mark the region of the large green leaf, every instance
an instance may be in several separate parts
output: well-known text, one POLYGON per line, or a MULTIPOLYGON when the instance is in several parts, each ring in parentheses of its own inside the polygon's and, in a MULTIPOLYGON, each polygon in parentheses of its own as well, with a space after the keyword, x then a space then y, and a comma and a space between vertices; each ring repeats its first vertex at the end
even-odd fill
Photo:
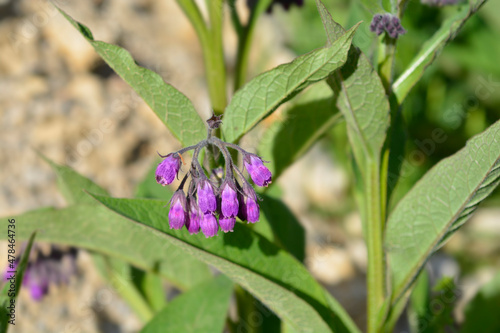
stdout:
POLYGON ((70 205, 81 204, 96 205, 95 200, 86 193, 84 190, 103 195, 108 195, 107 191, 89 179, 81 175, 70 167, 60 165, 52 161, 43 155, 39 155, 50 165, 57 175, 57 185, 67 204, 70 205))
MULTIPOLYGON (((16 320, 20 320, 16 316, 16 309, 17 307, 16 300, 21 288, 25 271, 27 267, 29 256, 36 234, 34 231, 29 238, 25 250, 13 275, 15 276, 14 280, 9 279, 6 282, 0 293, 0 333, 6 333, 10 324, 15 326, 16 320)), ((8 229, 7 224, 3 230, 10 230, 15 231, 16 239, 17 241, 17 234, 16 227, 8 229)), ((9 226, 17 226, 16 222, 10 224, 9 220, 16 220, 14 219, 6 219, 9 226)), ((6 270, 8 273, 13 267, 9 265, 6 270)), ((15 246, 15 250, 19 251, 20 246, 15 246)), ((3 280, 3 270, 1 279, 3 280)))
POLYGON ((184 230, 173 230, 168 228, 168 224, 164 217, 165 209, 161 201, 141 199, 119 199, 95 195, 96 199, 111 209, 139 223, 143 230, 147 230, 151 235, 144 237, 146 242, 149 239, 161 239, 174 245, 184 253, 189 254, 208 264, 212 265, 249 291, 299 332, 334 332, 353 332, 355 326, 343 310, 332 312, 324 290, 300 263, 288 253, 240 223, 236 225, 234 233, 225 234, 207 240, 202 234, 190 235, 184 230))
POLYGON ((484 132, 470 139, 465 147, 454 155, 443 160, 430 170, 407 194, 398 204, 390 216, 387 225, 385 244, 388 254, 389 262, 392 273, 393 293, 393 300, 397 300, 407 289, 431 254, 441 245, 443 241, 469 218, 479 203, 489 195, 500 182, 500 121, 498 121, 484 132))
POLYGON ((275 121, 265 132, 259 145, 259 154, 270 161, 268 166, 273 175, 273 179, 276 180, 286 168, 299 158, 323 135, 336 123, 341 119, 340 114, 335 112, 334 98, 333 93, 326 83, 320 82, 304 92, 299 98, 294 99, 294 103, 284 112, 282 120, 275 121))
POLYGON ((252 128, 260 121, 279 106, 309 85, 325 78, 345 63, 354 33, 357 25, 344 34, 331 45, 311 52, 297 58, 290 63, 281 65, 254 78, 241 89, 236 92, 226 110, 222 128, 226 140, 230 142, 235 141, 252 128))
MULTIPOLYGON (((328 78, 328 82, 338 97, 336 103, 337 107, 342 113, 347 123, 348 135, 354 155, 363 173, 368 158, 378 163, 380 156, 380 152, 384 143, 389 122, 390 109, 388 100, 381 79, 371 65, 367 57, 356 48, 351 46, 346 64, 328 78)), ((320 13, 326 29, 329 42, 333 43, 343 29, 340 25, 336 24, 321 3, 317 2, 320 13)))
POLYGON ((399 104, 401 104, 415 84, 419 81, 426 69, 430 66, 440 53, 446 44, 455 38, 461 28, 470 17, 479 10, 479 9, 487 0, 474 0, 462 3, 456 13, 444 21, 440 29, 434 34, 432 38, 425 42, 420 51, 414 58, 407 68, 398 78, 393 85, 393 91, 399 104))
POLYGON ((141 333, 149 333, 178 332, 189 333, 212 332, 223 332, 230 301, 230 297, 233 290, 233 285, 231 281, 223 275, 219 276, 199 285, 192 289, 182 294, 176 298, 153 318, 141 331, 141 333))
POLYGON ((63 11, 59 9, 62 14, 82 35, 93 47, 106 63, 138 93, 179 141, 186 146, 194 144, 206 138, 206 127, 194 108, 191 102, 187 97, 170 85, 164 82, 162 78, 156 73, 152 71, 137 65, 129 52, 122 48, 117 46, 94 40, 91 31, 85 26, 74 20, 63 11))
POLYGON ((498 313, 498 309, 500 302, 500 272, 498 272, 491 281, 482 286, 476 295, 467 305, 465 309, 465 321, 459 333, 472 333, 480 331, 482 333, 494 333, 500 331, 500 317, 493 313, 498 313))
MULTIPOLYGON (((182 289, 187 289, 205 280, 211 276, 210 272, 206 266, 193 258, 186 256, 182 251, 163 239, 156 237, 146 236, 147 230, 139 225, 131 223, 126 219, 101 206, 89 205, 77 205, 58 210, 52 209, 44 209, 26 213, 15 217, 17 231, 16 236, 18 241, 25 239, 35 230, 40 230, 36 240, 79 247, 105 254, 125 261, 147 271, 156 271, 173 284, 182 289)), ((6 230, 6 218, 2 218, 0 225, 2 230, 6 230)), ((167 223, 167 214, 164 208, 161 218, 167 223)), ((0 233, 0 239, 6 239, 6 233, 0 233)), ((158 202, 163 206, 166 202, 158 202)))
MULTIPOLYGON (((82 204, 94 206, 99 206, 99 203, 84 191, 89 191, 97 194, 108 195, 107 191, 89 179, 81 175, 69 167, 58 164, 41 155, 51 166, 58 176, 58 186, 67 203, 70 205, 82 204)), ((173 256, 168 258, 168 262, 163 265, 164 274, 175 284, 182 282, 181 286, 189 287, 210 276, 207 266, 191 257, 185 258, 181 256, 173 256), (186 274, 195 274, 196 278, 186 276, 186 274), (182 266, 190 267, 188 269, 178 269, 182 266), (179 262, 174 263, 175 259, 179 262), (186 281, 185 285, 182 281, 186 281), (170 268, 171 271, 167 273, 170 268)), ((139 188, 143 190, 138 192, 145 195, 153 193, 160 196, 163 191, 164 198, 169 198, 172 192, 156 183, 154 176, 154 169, 152 168, 148 173, 145 180, 139 188)), ((172 246, 167 244, 165 250, 168 251, 172 246)), ((117 262, 113 262, 112 265, 122 265, 117 262)), ((115 219, 115 214, 110 214, 115 219)), ((114 257, 113 261, 118 260, 114 257)))
POLYGON ((274 243, 279 245, 292 254, 295 258, 301 262, 303 262, 305 258, 305 233, 304 229, 295 216, 284 203, 282 200, 266 195, 262 195, 263 200, 259 203, 261 210, 261 223, 257 223, 253 228, 261 228, 261 226, 267 226, 270 230, 270 237, 266 237, 274 243))

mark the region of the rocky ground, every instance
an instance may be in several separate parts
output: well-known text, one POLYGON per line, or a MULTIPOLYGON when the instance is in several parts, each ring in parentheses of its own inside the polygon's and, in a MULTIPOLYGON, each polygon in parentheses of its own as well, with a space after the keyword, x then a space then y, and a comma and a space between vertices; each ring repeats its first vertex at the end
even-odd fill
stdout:
MULTIPOLYGON (((68 165, 102 185, 114 196, 129 197, 154 160, 156 151, 168 152, 179 146, 153 113, 131 89, 103 63, 91 47, 47 1, 29 0, 0 0, 0 114, 2 118, 0 135, 1 165, 0 216, 9 216, 43 206, 63 207, 64 201, 56 190, 55 175, 36 153, 40 152, 57 162, 68 165)), ((134 0, 95 0, 89 1, 53 0, 73 17, 91 28, 96 39, 123 46, 130 51, 138 63, 157 72, 192 100, 202 116, 206 117, 210 111, 198 41, 192 29, 174 1, 134 0)), ((355 212, 338 221, 330 221, 310 212, 311 203, 321 207, 346 196, 347 178, 318 145, 284 174, 280 182, 284 192, 284 199, 298 216, 308 232, 307 265, 316 277, 328 286, 360 324, 364 325, 364 274, 366 267, 366 257, 359 217, 355 212)), ((93 267, 89 255, 82 251, 78 260, 79 273, 67 287, 52 288, 49 295, 40 302, 33 302, 25 291, 21 293, 17 313, 18 323, 10 332, 136 332, 141 325, 129 308, 103 280, 93 267)), ((292 56, 283 45, 283 38, 271 18, 265 18, 261 26, 262 32, 256 42, 252 58, 255 63, 262 50, 276 56, 259 65, 264 69, 289 60, 292 56)), ((493 227, 498 232, 498 210, 486 210, 473 226, 479 231, 493 227)), ((229 30, 226 34, 226 55, 230 65, 234 62, 235 38, 229 30)), ((459 247, 468 242, 458 236, 451 246, 459 247)), ((477 289, 474 277, 465 282, 477 289)), ((0 263, 6 262, 5 251, 0 252, 0 263)))

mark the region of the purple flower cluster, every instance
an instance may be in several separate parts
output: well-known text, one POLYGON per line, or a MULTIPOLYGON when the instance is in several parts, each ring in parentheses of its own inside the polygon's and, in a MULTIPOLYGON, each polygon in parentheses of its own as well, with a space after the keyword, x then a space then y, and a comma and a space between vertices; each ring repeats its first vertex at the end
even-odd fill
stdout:
POLYGON ((421 0, 421 2, 422 4, 434 7, 440 7, 449 5, 453 5, 457 4, 460 0, 421 0))
POLYGON ((406 31, 401 25, 400 19, 396 16, 389 14, 375 14, 370 25, 370 31, 374 32, 378 35, 380 35, 385 31, 391 38, 396 39, 401 35, 405 34, 406 31))
MULTIPOLYGON (((37 301, 41 300, 48 292, 50 284, 58 285, 67 284, 71 276, 76 273, 76 258, 77 252, 76 248, 70 248, 67 250, 63 250, 54 246, 51 246, 49 254, 44 254, 37 244, 33 244, 27 267, 24 272, 22 284, 29 289, 32 298, 37 301)), ((19 265, 23 250, 22 249, 20 254, 16 259, 14 263, 14 269, 10 268, 6 269, 3 277, 5 282, 12 277, 11 271, 16 271, 18 265, 19 265)))
POLYGON ((156 181, 163 186, 173 182, 180 168, 181 154, 189 150, 194 150, 191 168, 183 179, 179 187, 170 200, 169 225, 171 229, 181 229, 185 226, 190 234, 196 234, 201 230, 207 238, 217 235, 219 228, 226 233, 233 231, 238 216, 242 221, 254 223, 259 220, 260 212, 256 194, 253 188, 233 161, 227 148, 234 148, 242 154, 244 166, 254 183, 259 186, 268 186, 272 180, 272 174, 259 156, 247 152, 237 145, 225 142, 216 137, 211 135, 212 130, 220 125, 220 118, 215 116, 208 120, 208 138, 194 145, 164 156, 164 160, 158 165, 156 172, 156 181), (201 149, 209 145, 214 146, 221 151, 225 159, 225 172, 220 168, 213 170, 210 180, 197 159, 201 149), (192 177, 186 194, 183 189, 188 176, 192 177))

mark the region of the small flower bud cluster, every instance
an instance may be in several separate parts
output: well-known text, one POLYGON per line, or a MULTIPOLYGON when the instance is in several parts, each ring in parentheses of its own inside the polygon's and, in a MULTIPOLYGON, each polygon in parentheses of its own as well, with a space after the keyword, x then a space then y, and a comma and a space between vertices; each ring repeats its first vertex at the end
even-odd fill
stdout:
POLYGON ((272 180, 272 175, 259 156, 249 153, 237 145, 225 142, 216 137, 211 135, 212 130, 220 125, 220 117, 214 116, 207 121, 208 127, 208 137, 197 144, 164 156, 159 155, 165 159, 158 165, 156 172, 156 182, 164 186, 173 182, 181 167, 181 156, 185 151, 194 150, 192 162, 190 169, 183 179, 179 187, 170 200, 169 225, 171 229, 181 229, 185 226, 190 234, 196 234, 201 230, 207 238, 217 235, 219 228, 226 233, 233 231, 238 216, 242 221, 254 223, 259 220, 260 212, 255 191, 231 158, 228 148, 235 149, 242 154, 244 166, 254 183, 259 186, 268 186, 272 180), (222 153, 225 159, 225 169, 219 168, 213 170, 209 180, 198 160, 198 156, 201 149, 209 145, 214 146, 222 153), (186 195, 183 188, 189 175, 191 179, 186 195), (235 175, 239 176, 239 182, 235 175))
POLYGON ((449 5, 453 5, 457 4, 460 0, 421 0, 421 3, 432 7, 440 7, 449 5))
MULTIPOLYGON (((32 248, 27 266, 24 272, 22 284, 29 289, 32 299, 39 301, 48 293, 50 284, 58 285, 67 284, 71 276, 76 273, 76 258, 77 252, 76 248, 70 248, 66 251, 54 246, 51 246, 49 254, 44 254, 35 242, 32 248)), ((23 251, 22 249, 19 255, 14 262, 14 268, 9 267, 5 271, 3 277, 5 281, 9 280, 13 274, 8 272, 17 270, 23 251)))
POLYGON ((400 19, 396 16, 389 14, 375 14, 370 25, 370 31, 374 32, 378 35, 380 35, 385 31, 391 38, 396 39, 401 35, 405 34, 406 31, 401 25, 400 19))

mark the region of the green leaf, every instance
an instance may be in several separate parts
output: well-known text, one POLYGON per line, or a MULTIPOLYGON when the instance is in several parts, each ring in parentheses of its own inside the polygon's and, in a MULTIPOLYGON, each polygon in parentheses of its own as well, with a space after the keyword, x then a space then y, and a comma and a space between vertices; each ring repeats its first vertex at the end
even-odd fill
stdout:
MULTIPOLYGON (((134 271, 130 265, 121 260, 104 256, 94 253, 93 256, 94 262, 101 273, 101 274, 107 281, 130 306, 140 320, 144 323, 148 322, 153 316, 154 312, 139 289, 134 283, 134 271)), ((161 296, 166 297, 165 295, 159 295, 161 296)))
POLYGON ((295 99, 297 102, 292 104, 284 113, 282 120, 275 121, 265 132, 259 145, 259 154, 270 161, 268 167, 273 175, 273 180, 276 180, 286 168, 306 153, 311 146, 335 124, 341 119, 341 114, 335 111, 334 98, 333 93, 326 83, 320 82, 307 90, 299 97, 295 99))
POLYGON ((85 194, 84 190, 103 195, 108 195, 107 191, 102 188, 89 179, 81 175, 69 167, 57 164, 41 154, 38 154, 50 165, 57 175, 57 181, 58 187, 65 200, 68 205, 83 204, 96 205, 96 201, 86 193, 85 194))
POLYGON ((493 314, 498 312, 498 307, 500 303, 500 272, 498 272, 491 281, 482 286, 474 298, 466 305, 465 312, 465 321, 459 333, 472 333, 480 331, 483 333, 494 333, 500 331, 500 317, 493 314))
MULTIPOLYGON (((33 230, 40 230, 37 239, 41 241, 74 246, 83 248, 120 259, 147 271, 155 271, 180 289, 187 289, 209 278, 211 274, 207 266, 188 256, 171 244, 160 238, 147 236, 148 232, 145 228, 133 223, 101 206, 89 205, 77 205, 58 210, 52 209, 44 209, 26 213, 15 217, 17 230, 16 234, 17 240, 27 239, 33 230)), ((6 217, 0 221, 1 230, 6 230, 6 217)), ((167 222, 167 210, 163 209, 162 219, 167 222)), ((0 239, 6 239, 6 233, 0 233, 0 239)), ((166 202, 158 202, 162 207, 166 202)))
POLYGON ((394 287, 393 300, 397 300, 409 287, 426 261, 433 252, 442 245, 443 241, 467 220, 474 211, 478 204, 490 194, 500 182, 500 121, 498 121, 486 131, 470 139, 465 147, 454 155, 443 160, 430 170, 407 194, 398 204, 390 216, 387 225, 385 244, 392 273, 392 282, 394 287))
POLYGON ((282 200, 265 195, 261 195, 263 200, 259 203, 261 210, 261 221, 253 227, 257 229, 265 225, 270 227, 272 235, 269 239, 274 243, 279 245, 293 255, 298 261, 303 262, 305 258, 305 233, 304 229, 295 216, 283 202, 282 200))
MULTIPOLYGON (((329 77, 327 81, 338 96, 336 106, 343 114, 347 124, 349 140, 356 160, 364 174, 367 160, 380 161, 380 152, 384 143, 390 120, 390 112, 389 103, 381 79, 371 65, 367 57, 353 46, 349 53, 347 63, 333 75, 329 77)), ((330 21, 331 17, 322 19, 330 21)))
POLYGON ((192 255, 204 262, 213 266, 246 289, 284 320, 300 332, 336 332, 350 332, 349 327, 356 327, 345 313, 331 311, 324 290, 300 263, 288 253, 270 242, 265 238, 253 232, 243 224, 237 223, 234 233, 225 234, 207 240, 201 233, 197 235, 190 235, 184 230, 173 230, 168 228, 168 224, 164 217, 165 209, 160 201, 141 199, 119 199, 95 195, 95 198, 111 209, 139 223, 144 230, 148 230, 150 235, 145 237, 145 240, 158 238, 169 242, 179 248, 183 253, 192 255))
POLYGON ((280 105, 295 95, 309 85, 325 78, 345 63, 350 45, 357 25, 348 31, 331 45, 311 52, 295 59, 290 63, 281 65, 254 78, 241 89, 237 91, 226 109, 222 128, 226 141, 234 142, 251 129, 261 120, 272 112, 280 105))
POLYGON ((472 0, 461 5, 455 14, 444 21, 441 27, 422 47, 420 51, 414 58, 407 68, 398 78, 393 85, 393 91, 399 104, 401 104, 415 84, 419 81, 426 69, 430 66, 440 53, 446 44, 455 38, 459 31, 468 19, 479 10, 486 0, 472 0))
POLYGON ((162 78, 156 73, 147 69, 137 65, 129 52, 122 48, 117 46, 94 40, 92 34, 88 28, 74 20, 62 10, 58 8, 61 13, 82 35, 91 44, 95 50, 111 68, 139 94, 171 132, 184 146, 192 145, 204 139, 206 135, 206 127, 194 108, 191 102, 187 97, 170 85, 164 82, 162 78))
MULTIPOLYGON (((15 325, 16 320, 17 320, 15 311, 18 307, 16 304, 16 299, 20 292, 25 271, 27 267, 29 256, 36 234, 36 232, 32 232, 28 240, 28 242, 22 256, 16 269, 14 287, 12 290, 11 280, 8 280, 0 292, 0 315, 2 319, 0 322, 0 333, 6 333, 8 329, 8 325, 15 325), (14 309, 14 313, 10 312, 12 307, 14 309)), ((8 228, 7 224, 3 230, 15 230, 17 229, 8 228)), ((18 236, 16 231, 16 240, 18 240, 18 236)), ((16 228, 20 225, 16 223, 16 228)), ((21 247, 16 246, 16 250, 21 247)), ((13 225, 11 224, 7 221, 8 225, 13 225)), ((12 220, 11 218, 6 220, 12 220)))
POLYGON ((177 297, 151 320, 141 331, 141 333, 148 333, 179 332, 188 333, 211 332, 223 332, 230 301, 230 297, 233 290, 233 285, 231 281, 223 275, 219 276, 199 285, 177 297))

